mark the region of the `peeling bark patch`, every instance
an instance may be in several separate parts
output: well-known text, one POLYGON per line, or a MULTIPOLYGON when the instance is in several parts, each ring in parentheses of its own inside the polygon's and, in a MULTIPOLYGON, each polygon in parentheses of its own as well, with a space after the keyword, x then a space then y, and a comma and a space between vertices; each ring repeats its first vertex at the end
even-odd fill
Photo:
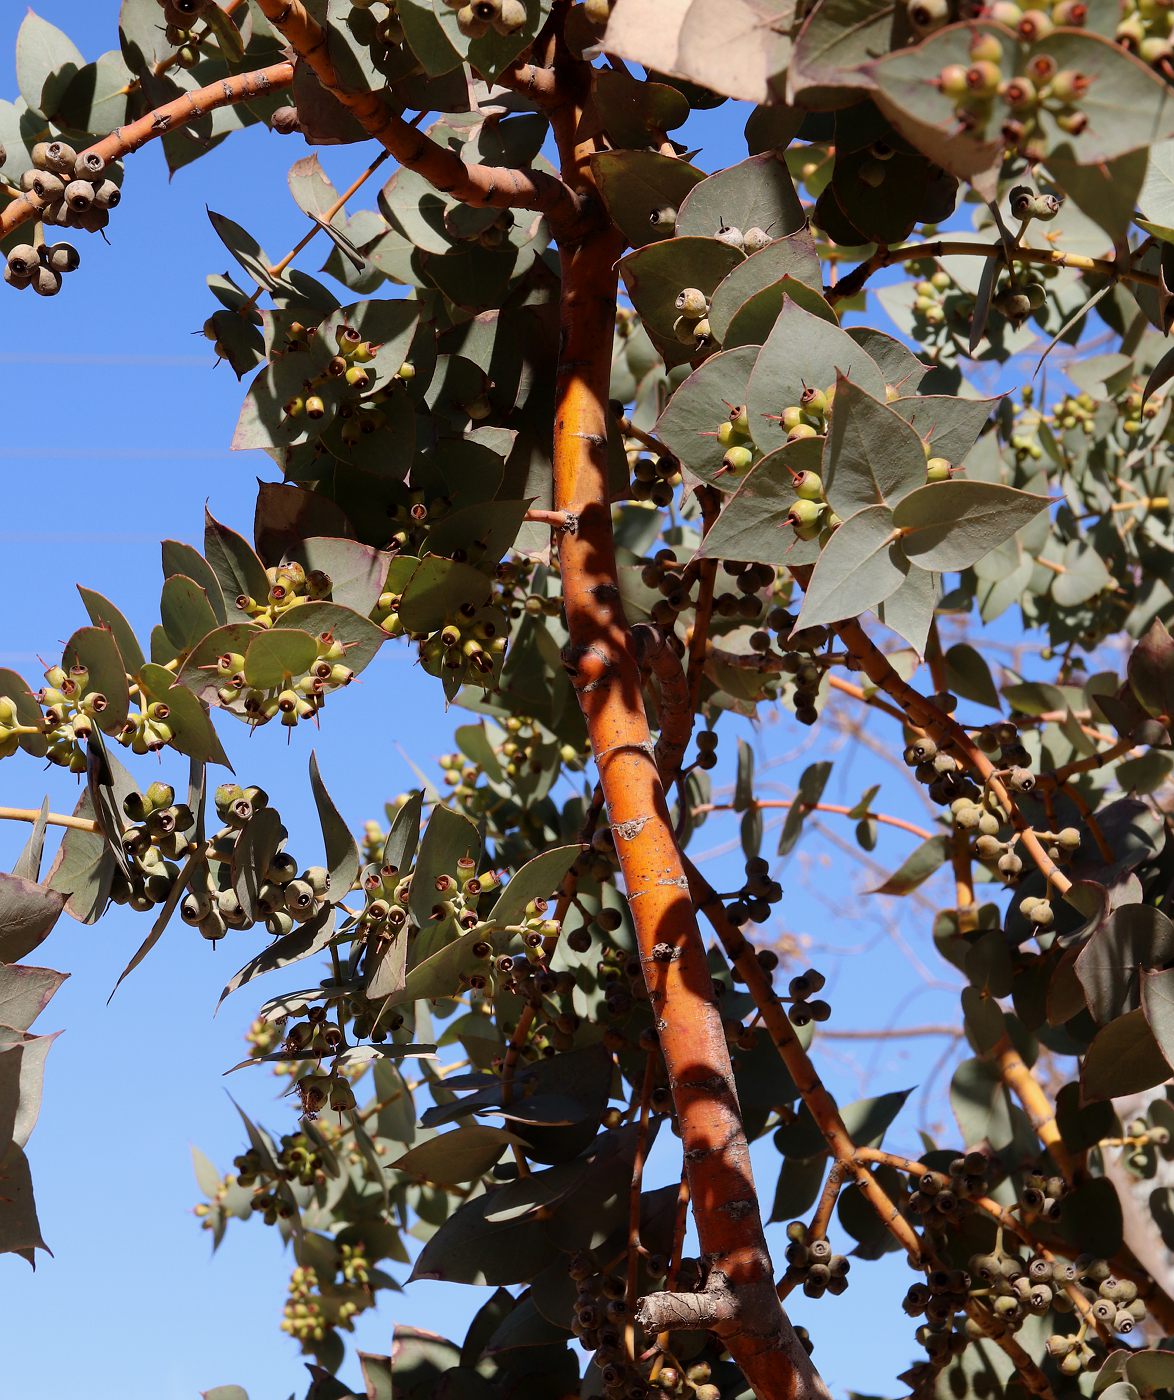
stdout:
MULTIPOLYGON (((619 587, 607 582, 592 585, 587 591, 600 602, 609 602, 617 600, 620 595, 619 587)), ((576 531, 578 518, 576 515, 576 531)))
POLYGON ((665 942, 659 942, 653 945, 651 956, 653 961, 664 963, 676 961, 680 956, 680 950, 665 942))
POLYGON ((682 1080, 678 1081, 683 1087, 706 1093, 719 1093, 726 1090, 726 1080, 722 1075, 715 1075, 699 1079, 682 1080))
POLYGON ((574 688, 581 694, 588 693, 611 685, 613 667, 609 663, 605 672, 593 679, 574 688))
POLYGON ((648 816, 641 816, 611 826, 611 830, 621 839, 628 841, 635 839, 652 818, 648 816))
POLYGON ((638 752, 649 758, 653 758, 654 750, 653 742, 649 741, 627 742, 601 749, 596 756, 597 763, 604 758, 618 752, 625 751, 638 752))
POLYGON ((606 439, 602 434, 576 432, 569 435, 573 437, 588 442, 593 449, 601 450, 606 447, 606 439))
POLYGON ((686 875, 682 874, 678 876, 669 878, 662 878, 656 881, 658 887, 675 887, 683 889, 688 889, 688 881, 686 875))
POLYGON ((729 1200, 717 1208, 734 1220, 740 1220, 752 1214, 756 1208, 755 1203, 751 1200, 729 1200))

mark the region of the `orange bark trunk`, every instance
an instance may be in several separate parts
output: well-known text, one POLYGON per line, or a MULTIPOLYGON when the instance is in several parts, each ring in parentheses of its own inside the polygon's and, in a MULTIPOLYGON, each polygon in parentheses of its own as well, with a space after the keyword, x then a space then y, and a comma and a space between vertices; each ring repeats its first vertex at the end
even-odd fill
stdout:
POLYGON ((724 1032, 712 992, 705 953, 658 771, 642 697, 640 669, 631 650, 619 595, 607 480, 607 407, 616 288, 615 261, 622 247, 615 232, 604 228, 562 252, 561 344, 554 435, 554 506, 568 516, 559 549, 570 643, 564 658, 586 720, 636 931, 656 1025, 680 1125, 683 1150, 701 1246, 708 1267, 707 1286, 701 1294, 654 1294, 642 1304, 641 1320, 651 1332, 680 1327, 708 1327, 720 1335, 761 1400, 808 1400, 828 1394, 777 1301, 724 1032))

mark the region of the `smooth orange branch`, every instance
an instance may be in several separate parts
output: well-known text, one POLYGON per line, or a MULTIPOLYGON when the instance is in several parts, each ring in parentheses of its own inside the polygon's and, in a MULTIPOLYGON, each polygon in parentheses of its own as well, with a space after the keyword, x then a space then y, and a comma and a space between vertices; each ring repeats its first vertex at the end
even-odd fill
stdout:
POLYGON ((799 1041, 785 1009, 775 991, 770 976, 760 965, 752 945, 729 919, 722 899, 687 857, 683 860, 693 898, 713 927, 726 952, 738 970, 787 1069, 814 1121, 819 1127, 834 1159, 843 1163, 884 1225, 915 1262, 922 1258, 922 1248, 917 1234, 862 1160, 858 1160, 857 1149, 845 1125, 835 1101, 822 1082, 811 1059, 799 1041))
POLYGON ((809 1228, 809 1237, 822 1238, 826 1236, 827 1227, 830 1222, 833 1210, 849 1169, 849 1163, 839 1159, 833 1159, 830 1165, 823 1189, 809 1228))
POLYGON ((837 624, 835 629, 850 654, 873 683, 886 692, 912 720, 942 744, 954 749, 969 768, 973 770, 1008 813, 1024 847, 1052 887, 1062 895, 1071 888, 1072 882, 1048 855, 1035 832, 1025 818, 998 775, 993 763, 959 724, 899 676, 886 657, 873 643, 857 619, 837 624))
MULTIPOLYGON (((974 240, 937 240, 891 248, 881 248, 832 286, 825 288, 825 296, 833 304, 860 292, 874 272, 896 264, 955 256, 977 256, 1005 263, 1008 257, 1001 241, 991 243, 974 240)), ((1120 266, 1112 261, 1067 253, 1055 248, 1037 249, 1017 245, 1012 249, 1015 262, 1058 266, 1153 287, 1159 287, 1158 275, 1120 266)))
MULTIPOLYGON (((569 642, 563 658, 587 724, 645 972, 655 1024, 677 1113, 701 1249, 711 1262, 706 1288, 699 1293, 653 1293, 641 1301, 638 1320, 654 1332, 687 1325, 718 1332, 761 1400, 789 1400, 828 1394, 778 1303, 722 1024, 657 765, 642 697, 641 679, 620 600, 607 477, 608 391, 620 235, 608 230, 594 233, 576 246, 561 245, 561 343, 554 425, 554 508, 575 515, 578 529, 560 533, 559 550, 569 642)), ((568 122, 557 128, 565 172, 586 170, 585 154, 568 122)))
POLYGON ((1081 773, 1095 770, 1128 755, 1136 746, 1133 741, 1127 738, 1118 738, 1106 749, 1063 765, 1050 773, 1041 775, 1041 781, 1050 786, 1057 786, 1065 784, 1073 777, 1081 773))
POLYGON ((529 98, 541 107, 551 106, 561 100, 554 70, 517 59, 499 74, 496 80, 498 84, 529 98))
POLYGON ((526 511, 524 519, 527 523, 535 523, 547 525, 553 530, 563 530, 568 528, 571 523, 571 519, 566 512, 542 509, 531 509, 526 511))
MULTIPOLYGON (((94 833, 101 833, 101 828, 96 821, 79 817, 50 812, 46 818, 47 825, 79 830, 94 833)), ((41 818, 40 809, 27 809, 4 806, 0 806, 0 820, 12 820, 35 823, 41 818)))
POLYGON ((388 107, 382 91, 351 91, 343 87, 329 52, 329 35, 298 0, 257 0, 258 7, 320 82, 401 165, 418 173, 438 190, 476 207, 523 208, 545 213, 560 241, 572 242, 583 233, 586 224, 578 198, 562 180, 545 172, 464 162, 458 153, 433 141, 388 107))
POLYGON ((829 687, 851 696, 865 704, 883 711, 900 722, 905 723, 909 722, 902 711, 888 702, 879 694, 866 692, 863 688, 834 674, 829 672, 826 677, 829 687))
POLYGON ((1003 1081, 1019 1100, 1033 1128, 1051 1155, 1060 1173, 1070 1182, 1073 1178, 1074 1164, 1058 1128, 1053 1103, 1005 1034, 989 1053, 1003 1081))
MULTIPOLYGON (((207 113, 222 107, 250 101, 289 87, 293 79, 294 65, 287 61, 246 73, 224 78, 213 84, 192 91, 150 112, 126 126, 117 128, 101 140, 86 148, 84 153, 95 153, 110 163, 136 151, 152 140, 184 126, 207 113)), ((0 236, 37 217, 43 202, 31 192, 22 192, 0 211, 0 236)))
MULTIPOLYGON (((765 810, 774 809, 789 809, 798 805, 802 810, 849 816, 855 814, 855 809, 848 806, 818 802, 813 803, 796 800, 770 799, 752 799, 748 807, 765 810)), ((863 814, 863 819, 869 819, 902 830, 923 840, 930 840, 934 833, 904 819, 886 814, 869 811, 863 814)), ((735 810, 730 803, 705 803, 693 808, 695 813, 702 813, 735 810)))
POLYGON ((997 1321, 977 1302, 972 1302, 967 1309, 968 1315, 1006 1355, 1014 1367, 1016 1376, 1023 1388, 1038 1400, 1056 1400, 1055 1393, 1045 1374, 1021 1345, 1006 1329, 1005 1325, 997 1321))
POLYGON ((628 416, 624 415, 618 421, 618 427, 623 435, 633 439, 651 451, 664 458, 675 461, 675 457, 661 441, 645 430, 638 427, 628 416))

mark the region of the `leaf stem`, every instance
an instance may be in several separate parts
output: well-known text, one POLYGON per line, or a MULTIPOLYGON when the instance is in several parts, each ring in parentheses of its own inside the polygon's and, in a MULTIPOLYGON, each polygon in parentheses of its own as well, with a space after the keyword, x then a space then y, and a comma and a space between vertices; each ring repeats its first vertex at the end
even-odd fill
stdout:
MULTIPOLYGON (((74 816, 50 812, 45 819, 48 825, 94 833, 100 833, 101 829, 97 821, 74 816)), ((41 818, 40 809, 27 809, 0 805, 0 820, 11 820, 35 823, 41 818)))

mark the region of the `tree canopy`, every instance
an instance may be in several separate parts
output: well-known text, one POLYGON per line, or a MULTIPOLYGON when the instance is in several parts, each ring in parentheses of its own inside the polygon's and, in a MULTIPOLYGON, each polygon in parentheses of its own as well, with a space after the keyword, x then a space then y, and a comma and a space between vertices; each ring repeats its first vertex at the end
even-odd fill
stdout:
POLYGON ((232 215, 232 190, 208 188, 209 216, 230 264, 207 277, 209 350, 243 385, 232 447, 266 454, 284 480, 259 485, 253 525, 205 516, 203 549, 164 540, 157 626, 138 636, 116 603, 78 583, 84 620, 39 677, 0 668, 0 760, 49 762, 78 776, 76 811, 0 809, 33 829, 13 872, 0 875, 0 1248, 32 1261, 44 1247, 27 1157, 51 1035, 32 1030, 64 975, 30 963, 62 913, 93 923, 115 902, 145 915, 128 977, 170 930, 236 949, 224 991, 257 1005, 245 1063, 289 1082, 274 1122, 242 1117, 242 1151, 226 1169, 196 1154, 201 1223, 215 1242, 253 1216, 274 1229, 294 1255, 282 1328, 309 1358, 309 1400, 346 1400, 346 1338, 358 1315, 413 1278, 490 1288, 462 1339, 399 1327, 389 1355, 359 1355, 368 1400, 680 1396, 814 1400, 850 1271, 895 1250, 908 1260, 909 1369, 875 1388, 920 1397, 1147 1397, 1174 1392, 1174 1115, 1173 538, 1171 527, 1174 229, 1174 35, 1169 8, 1149 0, 1061 0, 1045 9, 961 0, 122 0, 109 51, 92 60, 32 11, 16 41, 17 98, 0 102, 0 238, 5 296, 56 296, 101 262, 104 231, 134 217, 134 153, 157 141, 174 174, 250 125, 270 127, 308 233, 277 262, 232 215), (913 838, 879 892, 908 896, 941 870, 953 880, 928 941, 963 982, 950 1102, 957 1130, 904 1157, 882 1145, 907 1096, 892 1089, 840 1106, 819 1078, 827 979, 787 945, 781 865, 820 811, 850 819, 862 857, 888 824, 913 838), (313 756, 307 774, 323 850, 294 850, 276 803, 229 764, 228 735, 345 722, 347 686, 407 650, 461 717, 450 753, 357 833, 338 812, 313 756), (923 826, 890 812, 871 785, 852 807, 824 802, 834 750, 786 775, 792 797, 769 799, 735 722, 777 716, 817 736, 840 709, 873 714, 930 815, 923 826), (690 117, 730 101, 745 104, 745 158, 711 171, 690 146, 690 117), (706 820, 734 822, 745 865, 740 888, 718 891, 687 852, 706 820), (1032 674, 990 664, 1001 618, 1039 640, 1032 674), (679 1138, 680 1180, 654 1186, 644 1169, 655 1139, 679 1138), (356 179, 340 193, 312 148, 356 146, 356 179), (797 1289, 822 1303, 826 1334, 791 1326, 786 1298, 797 1289), (755 1141, 777 1152, 777 1184, 760 1194, 749 1167, 755 1141), (257 978, 301 962, 304 988, 268 996, 257 978))

